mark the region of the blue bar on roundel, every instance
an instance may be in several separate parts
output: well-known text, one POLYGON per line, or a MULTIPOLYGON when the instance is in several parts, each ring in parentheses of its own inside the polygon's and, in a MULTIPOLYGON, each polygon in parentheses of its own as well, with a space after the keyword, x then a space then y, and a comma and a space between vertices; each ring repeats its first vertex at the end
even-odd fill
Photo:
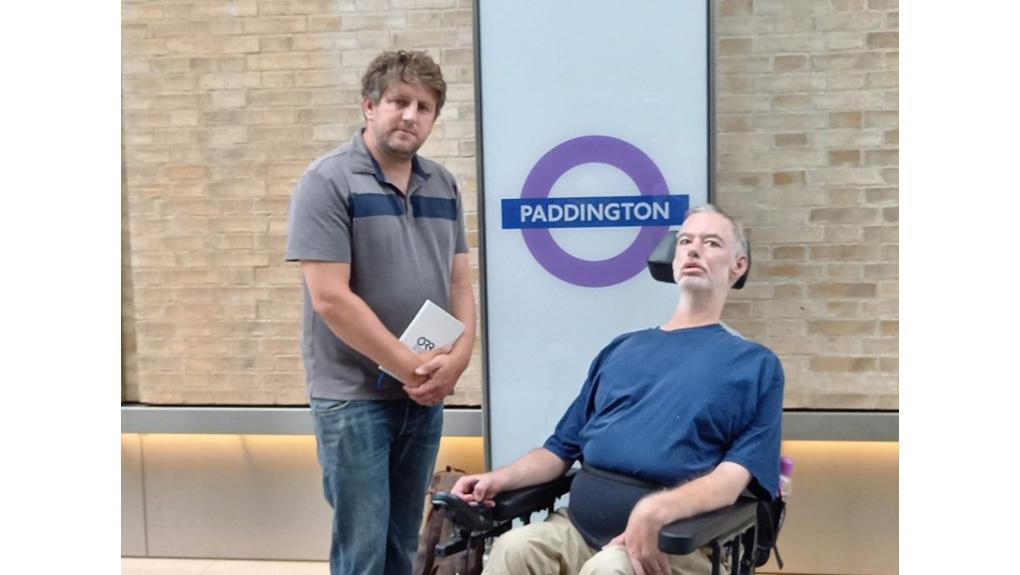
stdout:
POLYGON ((502 229, 613 227, 660 226, 678 225, 682 223, 689 204, 689 195, 668 195, 658 196, 629 195, 615 196, 502 199, 502 229))

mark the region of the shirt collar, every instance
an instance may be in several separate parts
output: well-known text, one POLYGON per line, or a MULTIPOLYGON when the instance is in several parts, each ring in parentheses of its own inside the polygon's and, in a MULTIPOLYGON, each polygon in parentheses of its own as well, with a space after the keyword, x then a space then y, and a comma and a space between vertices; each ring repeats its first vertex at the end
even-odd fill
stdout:
MULTIPOLYGON (((352 140, 352 146, 354 161, 352 169, 355 173, 373 174, 380 183, 386 183, 386 178, 378 161, 372 156, 364 142, 363 135, 365 128, 361 128, 354 136, 352 140)), ((420 161, 419 157, 416 153, 411 160, 413 173, 427 180, 431 176, 430 172, 426 170, 425 165, 420 161)))

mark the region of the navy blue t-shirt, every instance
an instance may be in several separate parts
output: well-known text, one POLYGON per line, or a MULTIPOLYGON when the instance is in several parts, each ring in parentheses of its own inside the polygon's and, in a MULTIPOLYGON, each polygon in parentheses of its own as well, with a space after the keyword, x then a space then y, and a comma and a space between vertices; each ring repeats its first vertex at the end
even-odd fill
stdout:
POLYGON ((744 466, 761 487, 774 496, 778 490, 778 484, 784 375, 779 359, 766 347, 732 334, 719 324, 669 331, 653 328, 621 335, 604 348, 594 360, 581 391, 543 446, 566 461, 581 460, 595 467, 671 487, 709 473, 724 460, 744 466))

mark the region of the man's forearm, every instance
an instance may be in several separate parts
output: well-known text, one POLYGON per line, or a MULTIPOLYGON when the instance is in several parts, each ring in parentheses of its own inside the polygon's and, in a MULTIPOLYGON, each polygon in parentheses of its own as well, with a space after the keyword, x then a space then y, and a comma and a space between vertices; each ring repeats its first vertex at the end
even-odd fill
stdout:
POLYGON ((400 342, 385 326, 364 300, 352 292, 341 296, 336 296, 316 306, 316 311, 335 335, 350 347, 369 358, 403 381, 410 382, 421 379, 412 372, 421 362, 417 355, 409 348, 400 342))
POLYGON ((510 464, 494 471, 499 477, 500 490, 503 491, 536 485, 550 481, 559 477, 569 468, 572 462, 565 461, 545 448, 537 448, 522 456, 510 464))
POLYGON ((662 525, 675 521, 731 505, 750 481, 750 474, 740 465, 729 462, 723 462, 710 473, 674 488, 645 498, 639 504, 641 513, 645 513, 654 518, 662 525))
POLYGON ((421 363, 420 357, 401 343, 383 324, 375 313, 362 298, 349 289, 350 264, 341 262, 302 261, 302 270, 313 308, 335 335, 349 346, 385 368, 389 372, 407 383, 419 383, 424 379, 413 374, 413 370, 421 363))

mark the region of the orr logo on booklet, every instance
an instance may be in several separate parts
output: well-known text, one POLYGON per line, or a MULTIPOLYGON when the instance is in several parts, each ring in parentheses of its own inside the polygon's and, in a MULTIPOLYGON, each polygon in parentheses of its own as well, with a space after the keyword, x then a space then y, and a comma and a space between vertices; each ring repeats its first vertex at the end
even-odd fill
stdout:
POLYGON ((420 353, 435 350, 435 343, 430 340, 426 336, 422 336, 417 338, 416 344, 413 348, 414 352, 420 353))
MULTIPOLYGON (((453 345, 463 332, 464 326, 461 322, 442 308, 429 300, 425 301, 399 338, 400 342, 416 353, 432 351, 438 347, 453 345)), ((376 387, 380 387, 384 384, 383 372, 400 381, 400 379, 379 366, 381 372, 376 387)))
POLYGON ((687 194, 670 194, 664 177, 653 161, 642 151, 630 143, 613 137, 592 135, 572 139, 555 146, 539 159, 526 178, 519 198, 502 199, 502 229, 520 229, 526 245, 537 262, 552 275, 568 283, 584 287, 608 287, 629 280, 644 269, 646 259, 670 226, 682 224, 691 199, 687 194), (640 195, 621 196, 549 197, 553 186, 565 173, 576 167, 592 163, 607 164, 621 170, 635 183, 640 195), (601 227, 641 227, 640 231, 631 243, 614 256, 596 261, 579 258, 567 252, 555 240, 549 230, 556 228, 597 228, 601 227))

